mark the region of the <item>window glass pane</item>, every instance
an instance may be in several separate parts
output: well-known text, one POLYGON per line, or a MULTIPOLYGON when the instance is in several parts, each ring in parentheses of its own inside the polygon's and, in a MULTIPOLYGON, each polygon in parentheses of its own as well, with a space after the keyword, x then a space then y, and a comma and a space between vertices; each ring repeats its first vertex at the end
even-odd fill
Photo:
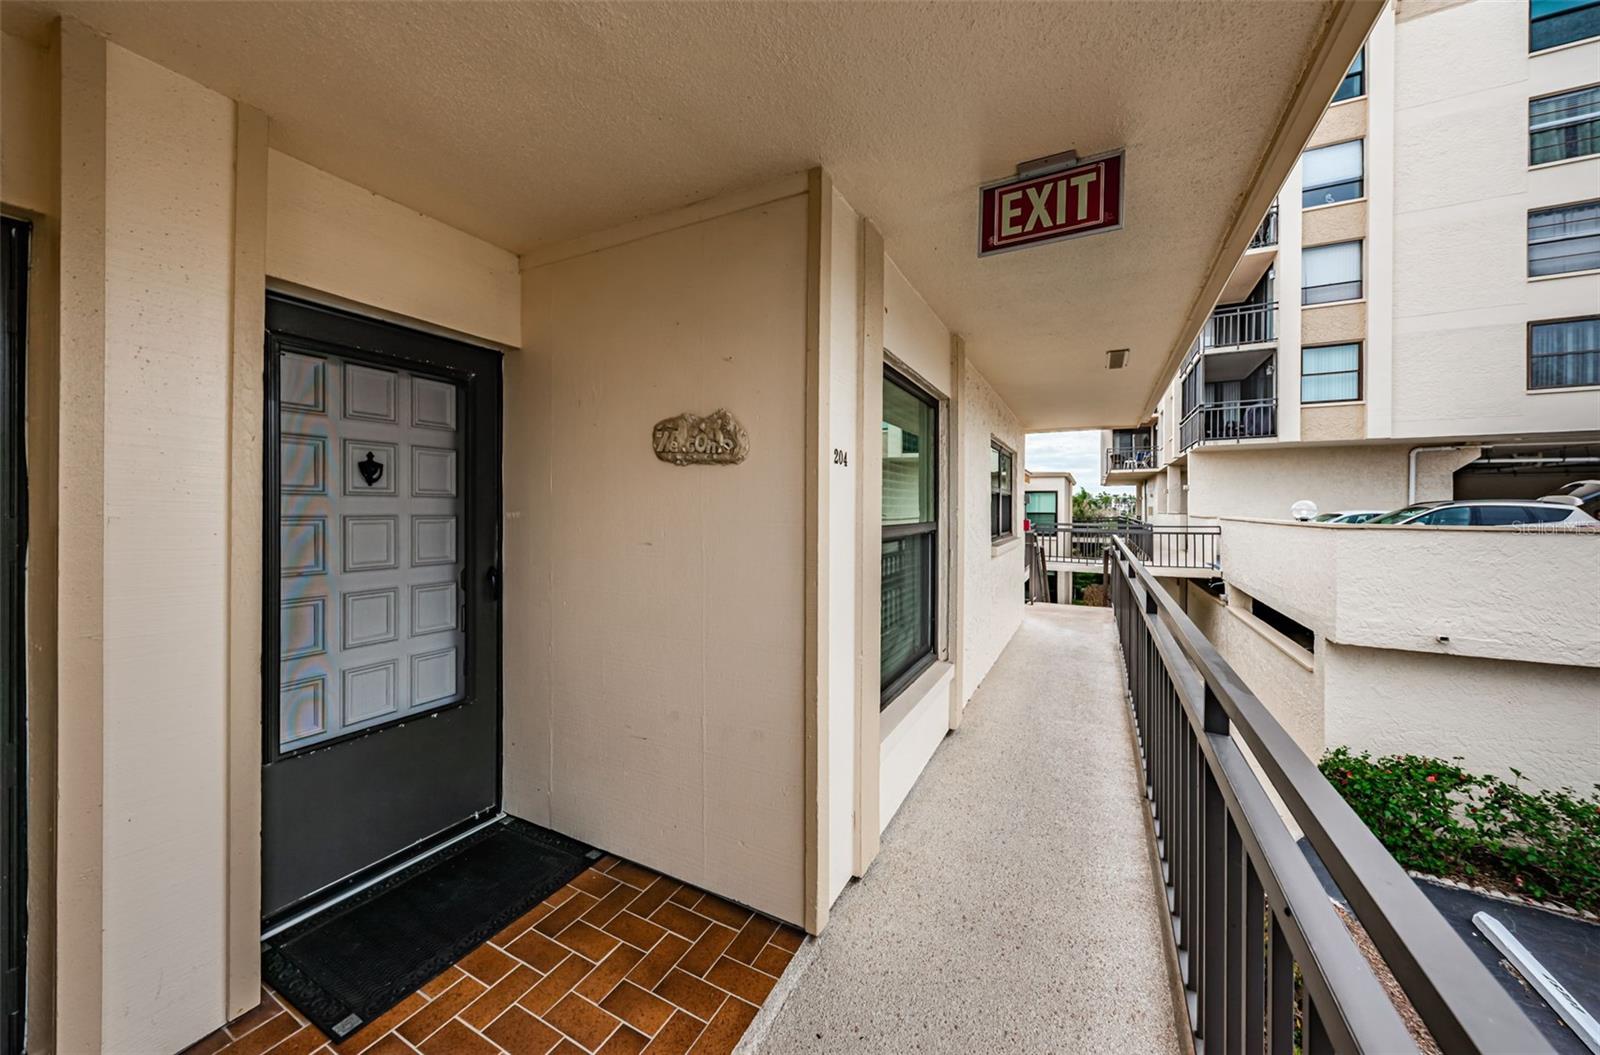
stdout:
POLYGON ((1358 53, 1345 77, 1333 96, 1333 102, 1337 102, 1364 94, 1364 47, 1358 53))
POLYGON ((1534 388, 1566 387, 1600 385, 1600 316, 1581 319, 1533 324, 1530 337, 1530 386, 1534 388))
POLYGON ((1303 277, 1303 304, 1313 304, 1358 298, 1361 293, 1362 242, 1356 241, 1307 248, 1302 251, 1303 277))
POLYGON ((1530 164, 1540 164, 1600 153, 1600 85, 1530 101, 1530 164))
POLYGON ((990 450, 991 486, 991 536, 996 538, 1011 534, 1012 529, 1013 455, 992 442, 990 450))
POLYGON ((884 524, 926 523, 935 520, 935 406, 886 374, 883 391, 883 452, 882 515, 884 524))
POLYGON ((1359 368, 1360 348, 1359 344, 1344 344, 1340 345, 1304 348, 1302 352, 1302 373, 1313 374, 1355 370, 1359 368))
POLYGON ((935 535, 931 532, 882 541, 881 652, 880 669, 881 685, 887 686, 933 649, 933 555, 936 548, 935 535))
POLYGON ((1452 506, 1429 513, 1414 522, 1431 525, 1468 525, 1471 521, 1472 511, 1471 507, 1463 506, 1452 506))
POLYGON ((1355 400, 1359 398, 1359 375, 1354 371, 1346 373, 1331 373, 1302 377, 1302 403, 1310 403, 1355 400))
POLYGON ((1031 516, 1044 513, 1055 514, 1057 510, 1058 493, 1053 491, 1027 491, 1026 496, 1026 512, 1031 516))
POLYGON ((1585 270, 1600 269, 1600 200, 1530 212, 1528 223, 1528 266, 1530 276, 1546 275, 1585 270))
POLYGON ((1362 193, 1363 159, 1363 143, 1360 139, 1307 151, 1302 156, 1302 203, 1304 207, 1340 202, 1358 198, 1362 193))
POLYGON ((1529 44, 1531 52, 1600 35, 1600 0, 1531 0, 1529 44))

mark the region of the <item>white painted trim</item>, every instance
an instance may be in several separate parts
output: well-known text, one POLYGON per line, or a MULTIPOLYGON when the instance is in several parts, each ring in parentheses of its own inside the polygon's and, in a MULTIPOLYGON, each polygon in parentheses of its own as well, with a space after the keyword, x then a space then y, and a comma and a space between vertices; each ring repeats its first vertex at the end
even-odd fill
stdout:
POLYGON ((1542 171, 1584 162, 1594 162, 1600 159, 1600 153, 1593 153, 1536 164, 1532 163, 1528 165, 1528 172, 1542 171))
POLYGON ((1542 282, 1560 279, 1588 277, 1600 275, 1600 267, 1581 270, 1536 276, 1530 275, 1526 276, 1526 282, 1542 282))
POLYGON ((880 712, 879 739, 880 744, 887 741, 908 716, 922 704, 938 682, 953 672, 953 664, 946 660, 936 660, 901 691, 889 705, 880 712))

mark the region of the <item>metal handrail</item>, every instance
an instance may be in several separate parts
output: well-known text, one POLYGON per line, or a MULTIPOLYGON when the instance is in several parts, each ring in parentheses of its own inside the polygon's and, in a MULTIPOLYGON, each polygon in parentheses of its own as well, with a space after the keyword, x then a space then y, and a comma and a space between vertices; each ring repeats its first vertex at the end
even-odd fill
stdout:
POLYGON ((1036 545, 1046 561, 1100 564, 1113 539, 1120 539, 1132 547, 1134 553, 1149 566, 1220 571, 1220 526, 1179 527, 1156 526, 1140 522, 1123 523, 1075 523, 1058 525, 1055 529, 1030 533, 1030 544, 1036 545))
POLYGON ((1276 436, 1276 396, 1258 399, 1224 401, 1203 403, 1193 408, 1179 423, 1179 451, 1185 451, 1199 442, 1222 439, 1270 438, 1276 436))
POLYGON ((1253 249, 1278 245, 1278 225, 1279 205, 1275 199, 1249 243, 1248 248, 1253 249))
POLYGON ((1111 447, 1106 449, 1107 471, 1127 471, 1158 468, 1159 452, 1152 446, 1128 448, 1111 447))
POLYGON ((1449 1053, 1549 1052, 1550 1045, 1286 732, 1120 538, 1106 552, 1104 570, 1123 655, 1142 771, 1193 1030, 1206 1051, 1415 1052, 1416 1044, 1268 796, 1269 787, 1303 831, 1434 1039, 1449 1053), (1298 967, 1304 988, 1297 995, 1294 968, 1298 967))
POLYGON ((1203 349, 1212 349, 1270 342, 1276 339, 1277 300, 1269 302, 1231 305, 1215 308, 1201 333, 1203 349))

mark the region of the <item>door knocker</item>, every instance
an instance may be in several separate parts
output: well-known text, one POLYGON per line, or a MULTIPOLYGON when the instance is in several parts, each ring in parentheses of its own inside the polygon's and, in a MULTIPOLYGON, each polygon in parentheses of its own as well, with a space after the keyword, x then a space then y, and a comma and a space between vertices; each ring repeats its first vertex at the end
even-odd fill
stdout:
POLYGON ((384 472, 384 465, 375 458, 373 451, 368 451, 365 458, 356 465, 360 474, 368 486, 373 486, 382 479, 384 472))

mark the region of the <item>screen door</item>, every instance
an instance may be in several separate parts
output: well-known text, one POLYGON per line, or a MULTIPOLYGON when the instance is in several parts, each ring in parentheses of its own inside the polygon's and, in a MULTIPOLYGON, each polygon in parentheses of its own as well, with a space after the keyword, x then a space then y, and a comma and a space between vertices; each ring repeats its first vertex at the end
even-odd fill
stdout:
POLYGON ((273 432, 266 503, 270 560, 267 578, 277 616, 269 630, 263 793, 263 915, 269 917, 316 902, 498 809, 499 731, 499 358, 497 353, 375 321, 275 297, 268 308, 268 413, 273 432))

